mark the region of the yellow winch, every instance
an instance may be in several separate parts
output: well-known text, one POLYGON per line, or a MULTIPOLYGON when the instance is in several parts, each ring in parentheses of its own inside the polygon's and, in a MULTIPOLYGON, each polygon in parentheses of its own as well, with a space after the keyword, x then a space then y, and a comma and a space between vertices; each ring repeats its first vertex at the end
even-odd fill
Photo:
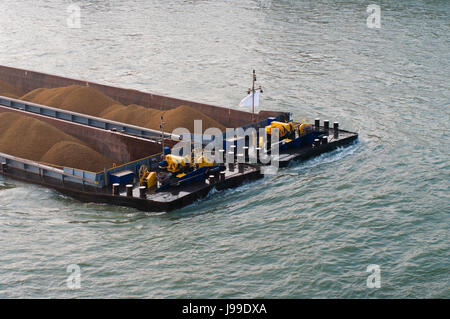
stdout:
POLYGON ((181 157, 183 156, 178 156, 170 154, 169 154, 165 156, 165 160, 167 163, 167 167, 162 168, 166 168, 168 172, 170 172, 175 173, 180 171, 185 168, 190 166, 190 158, 187 156, 181 157))
POLYGON ((197 168, 205 167, 214 166, 214 161, 209 160, 206 156, 203 155, 198 157, 195 160, 195 164, 197 168))
POLYGON ((279 131, 279 137, 282 138, 286 137, 288 135, 294 131, 294 124, 291 122, 285 123, 276 121, 272 121, 269 125, 265 127, 266 133, 271 135, 272 133, 272 129, 273 129, 277 128, 279 131))
POLYGON ((149 189, 157 184, 157 177, 156 172, 152 172, 148 171, 148 169, 146 165, 142 165, 140 168, 139 173, 140 186, 145 186, 149 189))

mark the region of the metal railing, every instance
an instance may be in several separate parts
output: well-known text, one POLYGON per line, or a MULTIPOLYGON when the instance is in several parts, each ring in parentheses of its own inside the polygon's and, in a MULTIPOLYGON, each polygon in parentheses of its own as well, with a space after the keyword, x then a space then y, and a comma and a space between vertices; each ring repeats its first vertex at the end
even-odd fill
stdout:
MULTIPOLYGON (((31 102, 15 99, 3 96, 0 96, 0 105, 6 107, 31 113, 80 124, 111 131, 116 131, 131 135, 148 138, 154 140, 161 139, 161 131, 141 127, 129 124, 109 120, 84 114, 69 111, 33 103, 31 102)), ((164 133, 164 138, 171 139, 180 139, 180 136, 168 133, 164 133)))

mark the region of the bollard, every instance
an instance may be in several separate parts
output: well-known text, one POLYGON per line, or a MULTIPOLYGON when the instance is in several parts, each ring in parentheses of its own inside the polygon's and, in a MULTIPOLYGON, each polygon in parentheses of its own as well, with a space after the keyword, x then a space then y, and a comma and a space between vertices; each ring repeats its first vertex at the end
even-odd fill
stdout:
POLYGON ((338 122, 334 122, 333 129, 334 127, 334 136, 336 139, 339 135, 339 124, 338 122))
POLYGON ((314 138, 314 144, 313 142, 314 147, 318 147, 320 144, 320 140, 316 138, 315 140, 314 138))
POLYGON ((243 163, 245 162, 245 158, 244 154, 240 153, 241 154, 237 154, 237 162, 239 163, 243 163))
POLYGON ((231 151, 227 153, 227 158, 228 170, 230 171, 234 171, 234 153, 231 151))
POLYGON ((258 147, 254 150, 256 150, 256 157, 257 163, 260 163, 260 159, 262 152, 262 148, 258 147))
POLYGON ((234 163, 234 153, 231 151, 227 153, 227 156, 226 161, 229 165, 229 163, 234 163))
POLYGON ((113 185, 113 195, 115 196, 119 196, 120 194, 120 184, 116 183, 114 184, 113 185))
POLYGON ((317 118, 315 120, 315 129, 318 130, 319 130, 320 126, 320 120, 321 119, 317 118))
POLYGON ((209 175, 208 180, 209 184, 211 185, 215 183, 215 176, 213 175, 209 175))
POLYGON ((126 187, 126 196, 129 197, 133 197, 133 185, 131 184, 127 184, 126 187))
POLYGON ((141 199, 145 199, 147 198, 146 193, 147 190, 145 186, 140 186, 139 189, 139 195, 141 199))
POLYGON ((239 173, 243 173, 244 171, 244 163, 238 163, 238 169, 239 173))
POLYGON ((221 182, 225 181, 225 172, 220 172, 219 179, 221 182))
POLYGON ((328 120, 324 120, 323 124, 324 122, 324 128, 328 133, 329 127, 329 121, 328 120))
POLYGON ((327 144, 328 142, 328 136, 323 136, 322 139, 322 144, 327 144))
POLYGON ((249 135, 245 135, 244 138, 245 138, 244 143, 245 141, 245 146, 247 146, 247 148, 250 144, 250 136, 249 135))
POLYGON ((226 160, 225 155, 225 153, 226 155, 225 150, 221 149, 218 151, 219 155, 219 160, 220 158, 222 162, 219 163, 225 163, 226 160))
POLYGON ((259 143, 260 137, 260 135, 259 128, 256 128, 256 141, 254 143, 255 147, 260 147, 259 143))
POLYGON ((230 152, 234 153, 233 154, 233 162, 236 158, 237 149, 236 151, 236 145, 231 145, 230 148, 230 152))
POLYGON ((246 146, 244 148, 244 160, 245 162, 249 162, 249 148, 250 147, 246 146))
POLYGON ((271 135, 269 134, 267 134, 266 147, 266 151, 269 151, 271 148, 271 135))

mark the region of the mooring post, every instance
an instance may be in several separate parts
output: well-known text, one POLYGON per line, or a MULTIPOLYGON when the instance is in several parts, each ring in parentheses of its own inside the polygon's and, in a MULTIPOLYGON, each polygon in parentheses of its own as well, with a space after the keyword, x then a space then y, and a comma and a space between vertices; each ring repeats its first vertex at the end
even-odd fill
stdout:
POLYGON ((254 141, 255 148, 256 147, 260 147, 260 143, 259 145, 260 139, 260 135, 259 128, 256 128, 256 137, 255 135, 256 141, 254 141))
POLYGON ((237 154, 236 145, 231 145, 230 148, 230 150, 233 154, 233 158, 235 161, 237 154))
POLYGON ((118 183, 114 183, 113 186, 113 195, 115 196, 119 196, 120 194, 120 184, 118 183))
POLYGON ((237 162, 240 163, 244 163, 245 161, 245 155, 241 153, 242 154, 237 154, 237 162))
POLYGON ((126 193, 127 197, 133 197, 133 186, 132 184, 128 184, 127 186, 126 184, 126 193))
POLYGON ((249 135, 245 135, 244 138, 245 146, 249 146, 250 142, 250 136, 249 135))
POLYGON ((337 138, 339 137, 339 124, 338 122, 334 122, 333 129, 334 127, 334 137, 337 138))
POLYGON ((219 150, 218 151, 219 155, 219 159, 221 159, 222 163, 225 163, 226 162, 225 153, 226 155, 225 150, 221 149, 219 150))
POLYGON ((314 144, 313 142, 314 146, 314 147, 318 147, 320 145, 320 141, 317 137, 315 140, 314 138, 314 144))
POLYGON ((244 158, 245 162, 248 162, 249 160, 249 148, 250 147, 246 146, 244 148, 244 158))
POLYGON ((268 152, 271 148, 271 136, 270 134, 266 134, 266 152, 268 152))
POLYGON ((146 186, 140 186, 139 189, 139 195, 141 199, 145 199, 147 198, 146 194, 147 190, 146 186))
POLYGON ((262 162, 260 160, 262 152, 262 148, 261 147, 257 147, 256 150, 256 157, 257 163, 258 163, 262 162))
POLYGON ((229 171, 234 171, 235 158, 233 157, 235 156, 233 151, 229 151, 231 152, 228 152, 227 158, 227 162, 229 171))

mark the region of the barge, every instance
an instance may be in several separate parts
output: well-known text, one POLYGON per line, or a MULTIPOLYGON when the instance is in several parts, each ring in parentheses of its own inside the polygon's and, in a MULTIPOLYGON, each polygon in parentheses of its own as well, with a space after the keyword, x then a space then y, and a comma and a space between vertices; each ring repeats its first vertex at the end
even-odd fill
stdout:
MULTIPOLYGON (((272 166, 275 157, 276 166, 283 167, 292 161, 306 159, 352 143, 358 138, 358 134, 339 129, 338 122, 330 128, 329 122, 316 120, 314 124, 297 123, 291 120, 291 113, 262 111, 257 114, 160 96, 148 93, 124 89, 30 71, 0 66, 0 80, 15 84, 24 91, 43 87, 50 88, 76 84, 91 86, 126 104, 138 103, 150 108, 170 109, 182 104, 190 106, 212 117, 227 127, 256 130, 257 134, 253 138, 236 136, 230 139, 225 136, 223 142, 211 155, 216 159, 206 169, 193 164, 182 164, 191 168, 188 172, 174 170, 170 184, 152 183, 143 183, 142 168, 160 174, 164 160, 168 158, 165 149, 175 149, 177 143, 182 137, 168 133, 104 119, 8 97, 0 96, 0 113, 11 112, 36 119, 59 129, 87 143, 101 153, 118 159, 125 164, 95 172, 67 167, 62 167, 18 157, 0 152, 0 174, 6 177, 44 186, 84 202, 103 203, 131 207, 145 211, 169 211, 186 206, 207 195, 213 188, 220 190, 236 187, 247 181, 255 180, 264 177, 266 164, 272 166), (270 128, 281 129, 274 139, 270 139, 270 128), (272 162, 262 161, 264 157, 272 158, 272 162), (244 145, 242 150, 237 145, 244 145)), ((212 141, 211 137, 201 135, 201 147, 212 141)), ((193 150, 192 146, 184 155, 190 157, 193 150)))

